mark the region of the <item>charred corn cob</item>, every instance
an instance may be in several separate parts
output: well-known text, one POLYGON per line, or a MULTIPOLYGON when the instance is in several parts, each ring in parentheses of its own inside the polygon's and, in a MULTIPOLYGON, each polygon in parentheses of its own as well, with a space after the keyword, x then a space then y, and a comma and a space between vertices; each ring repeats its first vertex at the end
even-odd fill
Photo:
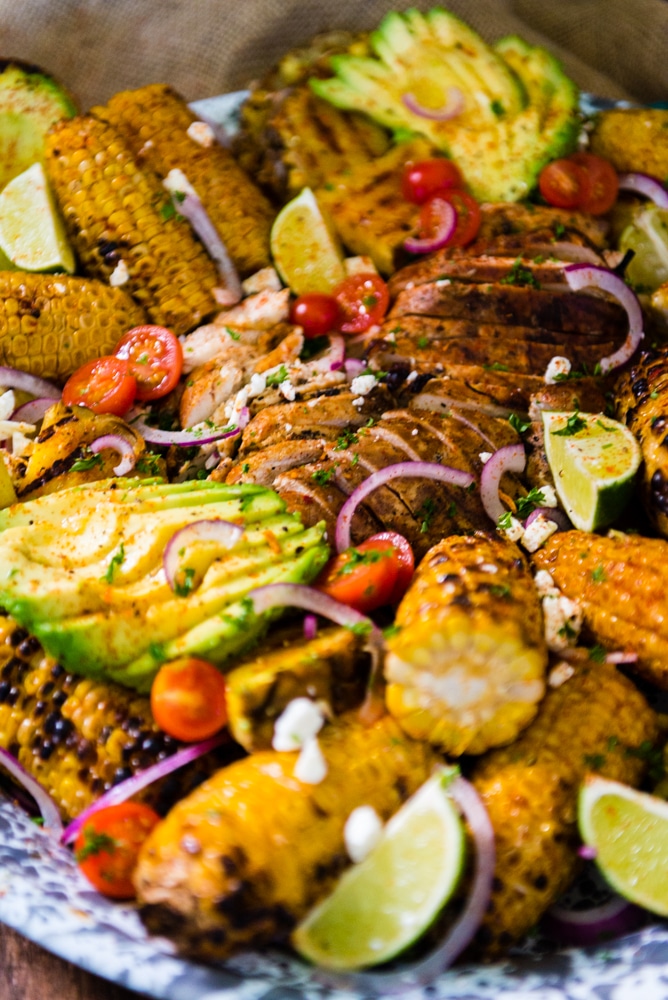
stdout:
POLYGON ((557 587, 580 606, 585 625, 596 641, 609 649, 637 653, 638 659, 633 668, 662 689, 668 689, 668 542, 662 539, 650 539, 635 535, 604 537, 576 531, 555 534, 533 557, 535 565, 551 574, 557 587))
POLYGON ((590 138, 591 151, 609 160, 618 171, 643 171, 664 179, 668 174, 668 109, 633 108, 606 110, 597 116, 590 138))
MULTIPOLYGON (((116 684, 97 682, 68 673, 53 658, 46 656, 38 641, 8 617, 0 616, 0 746, 14 755, 28 772, 38 780, 54 799, 64 818, 73 818, 116 783, 174 753, 178 748, 177 742, 159 730, 152 718, 149 700, 116 684)), ((186 772, 146 789, 144 799, 154 805, 163 806, 194 787, 194 771, 186 772)))
POLYGON ((267 643, 251 658, 226 674, 227 705, 230 731, 237 742, 250 752, 271 748, 275 720, 294 698, 306 696, 326 703, 336 716, 363 701, 368 672, 362 650, 365 639, 344 628, 321 629, 314 639, 306 640, 292 630, 284 633, 267 649, 267 643))
POLYGON ((501 952, 527 932, 570 883, 578 869, 576 816, 578 785, 589 770, 637 787, 646 769, 647 757, 658 734, 657 717, 632 683, 609 664, 593 664, 578 668, 572 677, 559 687, 549 689, 536 719, 512 746, 489 753, 478 766, 472 779, 485 804, 495 832, 497 859, 490 907, 476 938, 477 946, 491 956, 501 952))
POLYGON ((664 346, 642 353, 638 361, 622 375, 616 387, 616 406, 618 418, 624 421, 640 443, 643 457, 641 493, 646 512, 661 535, 668 536, 668 347, 664 346))
POLYGON ((0 271, 0 363, 45 378, 63 380, 88 361, 111 352, 122 335, 129 329, 146 321, 146 316, 141 307, 123 290, 92 279, 67 276, 0 271))
POLYGON ((347 719, 325 727, 318 740, 327 763, 327 774, 319 784, 305 784, 293 776, 297 754, 263 751, 222 770, 189 797, 178 804, 145 842, 136 873, 136 883, 145 921, 152 930, 174 937, 183 951, 209 958, 225 957, 242 947, 286 939, 293 927, 319 899, 325 896, 348 863, 343 836, 344 824, 352 809, 368 803, 386 820, 428 776, 436 758, 428 746, 408 740, 389 717, 385 717, 369 729, 347 719))
POLYGON ((71 241, 85 270, 90 274, 105 281, 125 279, 124 287, 145 309, 152 321, 183 335, 217 310, 213 292, 219 281, 215 265, 195 238, 188 223, 174 213, 170 199, 159 178, 139 168, 123 139, 112 126, 91 116, 80 116, 58 124, 47 139, 45 155, 47 169, 60 205, 71 241))
POLYGON ((450 754, 477 753, 512 740, 534 717, 545 688, 544 679, 547 657, 539 602, 526 561, 513 543, 479 533, 473 536, 451 536, 429 550, 396 614, 397 634, 389 640, 385 667, 387 708, 411 737, 426 739, 450 754))
POLYGON ((132 91, 124 91, 115 95, 106 106, 94 110, 99 116, 109 122, 121 133, 140 163, 164 179, 173 168, 183 171, 200 198, 241 274, 249 274, 270 264, 269 235, 274 212, 265 197, 238 165, 229 151, 217 143, 201 146, 188 130, 196 120, 186 103, 175 91, 163 84, 155 84, 132 91))

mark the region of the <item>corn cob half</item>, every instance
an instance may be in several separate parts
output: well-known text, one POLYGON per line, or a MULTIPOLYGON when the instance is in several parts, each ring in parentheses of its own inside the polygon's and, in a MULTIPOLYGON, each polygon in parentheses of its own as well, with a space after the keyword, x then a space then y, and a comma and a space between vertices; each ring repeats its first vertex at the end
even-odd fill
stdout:
POLYGON ((200 144, 189 129, 197 121, 184 100, 171 88, 161 83, 130 91, 124 91, 114 95, 106 106, 93 109, 96 114, 113 125, 132 149, 139 162, 164 179, 172 169, 180 169, 196 191, 240 272, 244 276, 270 264, 269 235, 274 212, 266 198, 236 162, 230 152, 218 143, 200 144))
POLYGON ((93 359, 112 352, 117 342, 127 330, 146 321, 146 315, 140 306, 123 290, 93 279, 60 275, 36 274, 13 271, 0 271, 0 363, 44 378, 64 380, 80 366, 93 359))
POLYGON ((527 563, 517 546, 498 537, 478 533, 472 536, 453 536, 438 543, 426 554, 396 615, 398 633, 389 640, 385 667, 387 708, 404 730, 414 738, 426 739, 450 754, 477 753, 512 740, 533 718, 545 689, 544 680, 547 657, 539 602, 527 563))
POLYGON ((633 683, 610 665, 592 663, 579 669, 560 687, 549 689, 536 719, 510 747, 495 750, 482 759, 473 775, 473 781, 485 804, 495 833, 497 859, 491 903, 475 942, 488 956, 497 955, 525 934, 568 886, 578 870, 576 814, 578 787, 587 770, 637 787, 646 769, 646 759, 658 735, 657 718, 633 683))
POLYGON ((157 175, 139 168, 123 139, 112 126, 91 116, 80 116, 58 124, 47 139, 45 156, 47 169, 60 205, 70 238, 84 269, 93 276, 108 282, 121 270, 124 286, 146 310, 152 322, 171 328, 178 335, 187 332, 217 310, 213 290, 218 284, 217 268, 192 233, 189 224, 174 213, 169 197, 157 175))

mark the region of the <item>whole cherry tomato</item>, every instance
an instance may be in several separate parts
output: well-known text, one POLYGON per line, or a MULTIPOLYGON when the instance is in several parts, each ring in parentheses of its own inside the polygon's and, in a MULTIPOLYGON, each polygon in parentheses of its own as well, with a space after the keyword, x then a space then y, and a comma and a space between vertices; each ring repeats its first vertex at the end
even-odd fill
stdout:
POLYGON ((343 317, 339 329, 345 333, 360 333, 368 330, 371 326, 381 323, 389 306, 389 292, 386 282, 376 273, 351 275, 336 287, 334 293, 343 317))
POLYGON ((443 158, 435 158, 430 160, 408 163, 404 169, 402 180, 402 194, 405 199, 416 204, 422 204, 434 195, 444 190, 452 188, 461 188, 463 184, 461 173, 456 165, 450 160, 443 158))
POLYGON ((579 165, 569 159, 562 158, 553 161, 545 166, 542 170, 539 177, 539 189, 543 197, 548 204, 555 207, 567 209, 575 209, 579 208, 583 200, 589 196, 591 186, 587 172, 579 165))
POLYGON ((152 809, 141 803, 127 801, 120 804, 99 809, 85 820, 75 842, 75 857, 83 873, 100 893, 115 899, 129 899, 136 895, 131 876, 136 864, 139 851, 143 843, 160 818, 152 809))
POLYGON ((133 404, 137 391, 137 380, 130 374, 128 361, 114 356, 104 356, 85 364, 70 376, 63 389, 62 400, 66 406, 84 406, 99 414, 108 413, 123 416, 133 404))
POLYGON ((364 613, 389 604, 397 603, 405 591, 413 574, 414 562, 412 550, 407 540, 394 532, 384 532, 373 536, 357 546, 351 547, 333 558, 324 568, 315 584, 318 589, 344 604, 364 613))
POLYGON ((181 344, 173 332, 165 327, 154 325, 142 325, 129 330, 118 343, 114 351, 114 355, 128 362, 129 372, 136 379, 137 385, 136 398, 141 401, 155 400, 168 394, 178 383, 183 367, 183 353, 181 344))
POLYGON ((440 228, 441 220, 441 215, 438 211, 437 200, 447 201, 454 207, 457 214, 456 228, 448 241, 447 246, 465 246, 474 240, 479 230, 481 223, 481 214, 478 202, 467 192, 461 189, 454 188, 440 192, 423 204, 420 214, 418 228, 421 239, 428 239, 440 228))
POLYGON ((305 338, 316 338, 338 329, 341 316, 339 304, 334 296, 318 292, 310 292, 300 296, 293 302, 290 313, 291 322, 303 327, 305 338))
POLYGON ((603 158, 587 152, 580 152, 568 157, 571 162, 584 169, 588 176, 590 187, 590 191, 582 200, 579 207, 582 211, 595 215, 605 214, 611 209, 617 198, 619 187, 619 178, 612 164, 603 158))
POLYGON ((162 730, 177 739, 186 742, 198 742, 213 736, 227 724, 226 684, 223 674, 211 662, 193 657, 187 657, 164 664, 154 679, 151 691, 151 708, 155 721, 162 730))

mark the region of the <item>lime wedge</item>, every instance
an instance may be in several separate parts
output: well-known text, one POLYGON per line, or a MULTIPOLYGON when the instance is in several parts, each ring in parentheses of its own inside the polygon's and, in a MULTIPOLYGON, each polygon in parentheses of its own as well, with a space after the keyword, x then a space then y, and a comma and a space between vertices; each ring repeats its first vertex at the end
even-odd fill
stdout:
POLYGON ((626 278, 640 291, 652 291, 668 280, 668 210, 654 205, 649 205, 636 212, 632 224, 626 227, 620 236, 619 245, 621 250, 634 250, 634 256, 626 269, 626 278))
POLYGON ((75 258, 67 240, 62 222, 41 163, 35 163, 7 184, 0 194, 0 248, 15 266, 25 271, 64 271, 74 274, 75 258))
POLYGON ((583 841, 596 850, 596 863, 608 883, 621 895, 655 913, 668 917, 668 802, 655 796, 643 793, 615 781, 592 775, 585 780, 580 792, 578 806, 578 823, 583 841))
POLYGON ((7 507, 16 502, 16 495, 13 484, 8 471, 2 458, 0 458, 0 509, 7 507))
POLYGON ((283 281, 297 295, 315 291, 329 293, 346 277, 343 256, 337 240, 321 211, 315 196, 310 188, 304 188, 299 195, 282 208, 272 226, 270 241, 274 263, 283 281))
POLYGON ((620 515, 632 494, 635 475, 641 462, 641 451, 636 439, 622 423, 600 414, 543 411, 545 450, 558 495, 569 517, 576 528, 586 531, 593 531, 612 522, 620 515))
POLYGON ((344 874, 331 894, 310 912, 293 934, 292 944, 303 957, 323 967, 340 970, 354 970, 383 963, 406 949, 430 927, 457 887, 465 862, 465 836, 462 820, 444 785, 446 771, 440 771, 426 782, 387 824, 380 841, 367 857, 344 874))

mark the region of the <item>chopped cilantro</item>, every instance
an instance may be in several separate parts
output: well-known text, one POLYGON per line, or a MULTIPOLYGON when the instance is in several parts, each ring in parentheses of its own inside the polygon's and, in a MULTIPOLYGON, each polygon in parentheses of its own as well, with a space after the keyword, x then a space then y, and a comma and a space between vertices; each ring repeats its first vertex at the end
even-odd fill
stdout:
POLYGON ((277 386, 288 379, 288 372, 285 365, 281 364, 278 370, 267 375, 266 378, 266 386, 277 386))
POLYGON ((228 326, 225 326, 224 328, 226 332, 230 337, 234 341, 240 341, 240 333, 239 333, 228 326))
POLYGON ((149 653, 154 660, 160 663, 166 661, 166 653, 163 644, 156 642, 151 642, 149 646, 149 653))
POLYGON ((533 487, 525 497, 519 497, 516 502, 517 512, 518 517, 522 519, 528 516, 535 508, 540 506, 544 503, 545 497, 543 492, 539 488, 533 487))
POLYGON ((447 512, 449 517, 454 518, 457 513, 457 506, 455 502, 451 501, 448 507, 448 511, 447 512))
POLYGON ((125 559, 124 544, 121 542, 118 549, 111 559, 108 567, 103 579, 109 584, 112 584, 113 578, 116 568, 121 566, 125 559))
POLYGON ((373 309, 378 303, 378 299, 376 295, 371 294, 363 297, 362 302, 366 309, 373 309))
POLYGON ((501 117, 505 112, 504 105, 497 99, 495 99, 490 102, 490 109, 496 117, 501 117))
POLYGON ((80 471, 87 471, 95 467, 103 464, 103 460, 101 454, 93 454, 79 458, 75 461, 71 467, 71 471, 77 472, 80 471))
POLYGON ((525 433, 531 426, 531 422, 525 420, 515 413, 511 413, 508 418, 509 424, 520 434, 525 433))
POLYGON ((525 287, 530 286, 540 289, 540 283, 535 277, 531 269, 523 265, 521 257, 517 257, 506 276, 500 279, 499 283, 504 284, 521 286, 525 287))
POLYGON ((164 222, 176 217, 177 214, 176 209, 172 202, 170 202, 163 204, 160 209, 160 215, 164 222))
POLYGON ((557 222, 554 226, 554 234, 557 240, 564 236, 566 231, 565 226, 561 222, 557 222))
POLYGON ((602 646, 597 644, 593 647, 589 649, 589 659, 597 663, 601 663, 605 662, 606 657, 607 653, 606 649, 602 646))
POLYGON ((368 620, 363 622, 358 622, 351 625, 345 626, 351 633, 357 636, 366 636, 370 634, 372 630, 372 623, 368 620))
POLYGON ((311 474, 311 478, 319 485, 326 485, 331 479, 334 473, 333 469, 325 470, 327 469, 320 469, 311 474))
POLYGON ((593 754, 583 754, 583 761, 586 766, 596 770, 598 770, 604 766, 606 761, 605 754, 595 753, 593 754))
POLYGON ((183 579, 174 583, 174 591, 178 597, 187 597, 192 591, 194 587, 195 569, 191 567, 188 567, 183 570, 183 579))
POLYGON ((352 466, 356 466, 358 464, 359 460, 359 455, 356 451, 352 456, 351 460, 351 464, 352 466))
POLYGON ((242 466, 242 473, 248 473, 250 469, 250 465, 248 462, 244 462, 242 466))
POLYGON ((571 622, 566 621, 562 627, 558 631, 558 635, 563 638, 568 639, 572 639, 576 637, 577 633, 570 623, 571 622))
POLYGON ((82 847, 75 851, 75 860, 80 863, 90 857, 98 855, 101 853, 113 853, 118 846, 118 842, 108 834, 104 832, 98 832, 91 824, 84 825, 83 832, 84 843, 82 847))
POLYGON ((486 370, 503 372, 507 372, 510 370, 508 366, 498 362, 494 362, 494 363, 482 366, 486 370))
POLYGON ((591 576, 593 582, 598 583, 605 582, 607 579, 607 575, 603 566, 600 564, 592 571, 591 576))
POLYGON ((558 430, 550 431, 555 436, 573 436, 586 427, 586 421, 579 416, 579 411, 575 410, 568 418, 565 426, 558 430))
POLYGON ((338 437, 334 450, 344 450, 353 444, 357 444, 359 440, 355 430, 351 428, 346 428, 338 437))
POLYGON ((402 629, 401 625, 393 624, 383 629, 383 638, 387 640, 392 638, 400 633, 402 629))
POLYGON ((507 511, 499 517, 497 523, 497 527, 502 530, 509 530, 512 525, 512 518, 513 516, 511 511, 507 511))
POLYGON ((418 348, 423 349, 427 347, 429 343, 428 337, 424 336, 420 336, 417 341, 418 348))
POLYGON ((435 501, 431 498, 427 498, 418 511, 418 515, 423 515, 423 519, 420 528, 421 533, 425 533, 429 531, 432 519, 435 512, 435 501))
POLYGON ((511 596, 511 587, 507 584, 493 584, 489 586, 489 591, 493 596, 506 598, 511 596))
POLYGON ((138 459, 135 468, 138 472, 147 473, 151 475, 157 475, 161 472, 160 463, 160 456, 151 452, 147 452, 138 459))

